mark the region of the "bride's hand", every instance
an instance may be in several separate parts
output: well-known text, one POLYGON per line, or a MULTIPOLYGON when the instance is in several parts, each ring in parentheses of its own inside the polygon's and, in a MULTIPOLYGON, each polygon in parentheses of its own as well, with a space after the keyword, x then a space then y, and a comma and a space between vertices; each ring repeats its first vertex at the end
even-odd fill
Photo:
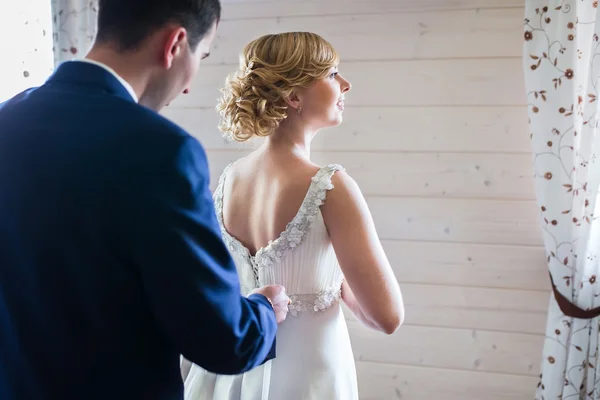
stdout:
POLYGON ((264 296, 269 300, 273 307, 276 317, 277 323, 279 324, 285 320, 287 316, 288 312, 288 306, 291 302, 290 298, 289 298, 285 292, 285 288, 280 285, 269 285, 259 288, 255 289, 249 294, 260 294, 264 296))

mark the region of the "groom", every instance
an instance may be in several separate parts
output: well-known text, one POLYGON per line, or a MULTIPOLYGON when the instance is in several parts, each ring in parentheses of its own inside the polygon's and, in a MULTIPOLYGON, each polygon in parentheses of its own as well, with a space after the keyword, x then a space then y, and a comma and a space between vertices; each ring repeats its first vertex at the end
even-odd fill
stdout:
POLYGON ((241 296, 236 268, 221 238, 209 189, 207 160, 201 145, 184 131, 155 112, 188 88, 202 58, 207 58, 220 16, 219 0, 100 0, 97 41, 85 60, 63 63, 43 86, 25 91, 0 106, 0 400, 74 399, 145 399, 170 400, 183 398, 179 366, 180 354, 209 371, 224 374, 242 373, 273 357, 276 324, 286 318, 288 297, 280 286, 263 287, 247 299, 241 296))

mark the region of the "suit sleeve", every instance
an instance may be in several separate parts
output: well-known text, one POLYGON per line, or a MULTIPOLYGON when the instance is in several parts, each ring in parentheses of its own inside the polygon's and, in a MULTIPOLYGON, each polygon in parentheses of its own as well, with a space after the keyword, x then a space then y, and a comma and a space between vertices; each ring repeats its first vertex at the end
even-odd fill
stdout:
POLYGON ((241 295, 238 275, 234 263, 221 237, 209 185, 209 171, 204 150, 196 140, 185 136, 167 161, 156 163, 159 167, 146 179, 142 179, 143 185, 137 185, 135 211, 139 217, 135 223, 135 262, 139 269, 147 297, 157 320, 164 331, 184 357, 211 372, 223 374, 238 374, 251 369, 274 357, 275 341, 277 326, 274 313, 267 299, 261 295, 253 295, 246 298, 241 295))

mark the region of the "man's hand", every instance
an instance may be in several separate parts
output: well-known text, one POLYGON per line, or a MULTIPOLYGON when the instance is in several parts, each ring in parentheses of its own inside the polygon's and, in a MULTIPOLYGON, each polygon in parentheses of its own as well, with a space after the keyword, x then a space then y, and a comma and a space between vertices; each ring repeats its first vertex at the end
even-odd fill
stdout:
POLYGON ((288 306, 291 301, 285 292, 285 288, 280 285, 268 285, 254 290, 249 294, 260 294, 266 297, 271 303, 273 307, 276 317, 277 323, 279 324, 285 320, 287 316, 288 310, 288 306))

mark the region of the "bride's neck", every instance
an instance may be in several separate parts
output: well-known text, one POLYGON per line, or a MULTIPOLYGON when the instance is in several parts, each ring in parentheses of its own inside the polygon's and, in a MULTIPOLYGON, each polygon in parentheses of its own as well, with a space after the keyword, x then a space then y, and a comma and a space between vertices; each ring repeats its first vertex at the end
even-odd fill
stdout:
POLYGON ((317 132, 310 130, 298 123, 295 123, 291 121, 284 121, 267 139, 265 144, 267 148, 279 152, 289 152, 299 157, 310 161, 310 156, 311 142, 317 132))

